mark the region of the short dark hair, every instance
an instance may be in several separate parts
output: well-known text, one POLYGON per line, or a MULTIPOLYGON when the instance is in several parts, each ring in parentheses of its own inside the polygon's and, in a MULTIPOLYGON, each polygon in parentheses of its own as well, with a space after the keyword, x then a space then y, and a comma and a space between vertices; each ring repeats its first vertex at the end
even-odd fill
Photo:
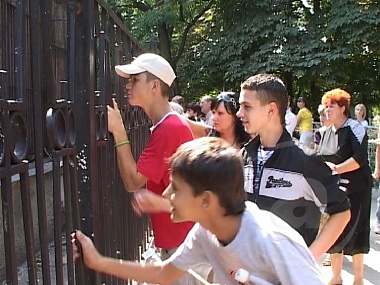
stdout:
POLYGON ((303 96, 299 96, 301 97, 298 97, 297 102, 301 102, 305 104, 304 105, 307 109, 308 105, 306 100, 303 96))
POLYGON ((301 96, 302 97, 298 97, 297 102, 302 102, 306 103, 306 102, 305 98, 301 96))
POLYGON ((190 141, 181 145, 169 160, 172 175, 179 175, 192 189, 195 197, 206 191, 210 191, 218 197, 220 205, 225 209, 225 215, 240 215, 245 209, 246 194, 244 190, 244 180, 242 159, 240 154, 237 150, 222 139, 214 137, 205 137, 190 141))
POLYGON ((201 113, 201 108, 199 104, 194 102, 191 102, 187 104, 187 109, 189 109, 193 111, 199 116, 201 113))
POLYGON ((215 97, 211 97, 210 102, 211 100, 210 108, 211 110, 215 109, 215 108, 217 101, 215 97))
POLYGON ((281 79, 271 74, 258 74, 250 77, 241 84, 241 89, 245 90, 256 91, 261 104, 268 104, 272 102, 276 104, 279 111, 281 123, 284 125, 285 123, 285 114, 287 109, 288 99, 288 94, 285 86, 281 79))
POLYGON ((147 76, 146 77, 146 82, 148 82, 155 79, 159 80, 161 88, 162 94, 162 96, 167 97, 169 97, 170 89, 169 85, 162 81, 161 79, 154 75, 148 72, 146 72, 147 76))

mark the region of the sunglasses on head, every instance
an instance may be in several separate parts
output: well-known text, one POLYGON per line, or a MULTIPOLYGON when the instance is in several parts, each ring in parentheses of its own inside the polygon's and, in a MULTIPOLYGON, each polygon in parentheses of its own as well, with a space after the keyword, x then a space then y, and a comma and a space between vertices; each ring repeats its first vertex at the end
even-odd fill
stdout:
POLYGON ((235 109, 237 108, 237 104, 235 100, 232 96, 234 96, 234 94, 232 93, 224 93, 223 95, 223 93, 219 95, 218 96, 217 98, 219 101, 222 100, 227 103, 232 103, 235 109))

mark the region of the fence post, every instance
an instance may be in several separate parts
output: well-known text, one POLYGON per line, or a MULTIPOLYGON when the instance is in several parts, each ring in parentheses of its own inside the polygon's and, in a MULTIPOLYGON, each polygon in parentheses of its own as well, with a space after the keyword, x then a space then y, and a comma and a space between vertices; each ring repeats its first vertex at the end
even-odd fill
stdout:
MULTIPOLYGON (((95 209, 97 195, 92 194, 97 182, 96 173, 97 167, 96 163, 95 142, 95 128, 94 121, 95 113, 94 109, 95 63, 93 25, 94 0, 76 2, 75 10, 75 19, 69 19, 75 22, 75 29, 74 40, 70 40, 69 64, 68 68, 74 70, 74 76, 69 76, 74 82, 69 82, 69 86, 73 86, 75 104, 73 105, 74 115, 76 119, 76 132, 82 134, 77 137, 76 143, 78 164, 77 174, 79 206, 79 212, 81 220, 80 229, 89 236, 93 236, 96 244, 97 236, 97 209, 95 209)), ((96 276, 93 272, 83 267, 84 275, 84 280, 77 280, 77 284, 98 284, 96 276)), ((72 21, 69 25, 72 32, 72 21)), ((77 263, 77 269, 81 266, 77 263)))

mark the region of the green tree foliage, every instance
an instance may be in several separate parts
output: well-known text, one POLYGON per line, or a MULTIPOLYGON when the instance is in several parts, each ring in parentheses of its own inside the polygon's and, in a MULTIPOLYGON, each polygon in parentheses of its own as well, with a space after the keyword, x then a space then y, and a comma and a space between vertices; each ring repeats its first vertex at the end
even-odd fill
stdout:
POLYGON ((368 105, 374 104, 380 89, 379 72, 379 40, 380 14, 379 4, 375 1, 289 1, 285 0, 267 1, 242 0, 233 2, 220 0, 214 14, 215 26, 207 41, 199 45, 188 53, 184 65, 188 80, 193 83, 193 89, 198 89, 197 84, 201 83, 199 88, 206 86, 235 89, 240 82, 251 75, 260 72, 271 72, 279 74, 286 82, 291 94, 296 97, 301 95, 306 96, 316 107, 323 92, 330 88, 339 87, 345 88, 354 95, 354 102, 363 102, 368 105), (209 84, 204 82, 209 75, 209 84), (216 85, 215 79, 223 84, 216 85))
MULTIPOLYGON (((107 0, 108 3, 124 21, 137 39, 149 49, 153 51, 159 50, 159 53, 169 61, 176 71, 179 60, 183 57, 184 52, 192 46, 202 40, 202 34, 196 27, 203 22, 207 22, 207 13, 216 0, 116 0, 107 0)), ((178 86, 175 86, 176 92, 179 92, 178 86)), ((181 81, 180 75, 178 80, 181 81)))
POLYGON ((214 24, 212 32, 207 40, 196 47, 191 55, 191 61, 186 59, 184 65, 193 64, 197 65, 188 76, 196 85, 199 79, 210 80, 212 86, 227 89, 235 89, 241 81, 253 74, 260 72, 285 72, 292 69, 288 64, 292 60, 289 42, 298 40, 297 36, 299 32, 297 21, 287 6, 289 1, 278 0, 274 1, 261 1, 243 0, 231 2, 220 0, 215 10, 214 17, 214 24))
POLYGON ((187 0, 108 0, 126 22, 136 37, 144 44, 156 42, 161 54, 170 60, 177 72, 182 93, 190 98, 222 90, 238 90, 240 83, 249 76, 261 72, 269 72, 278 74, 284 79, 292 96, 306 96, 315 110, 324 91, 339 86, 349 91, 353 96, 353 103, 362 102, 370 107, 379 102, 380 82, 379 78, 380 36, 380 4, 374 0, 347 0, 333 1, 321 0, 311 1, 269 0, 265 1, 251 0, 187 0))
POLYGON ((361 101, 368 105, 372 105, 379 94, 380 86, 379 70, 380 48, 380 6, 378 1, 342 1, 332 1, 331 10, 329 14, 329 20, 326 25, 326 35, 328 43, 331 45, 331 51, 335 51, 335 57, 330 60, 332 63, 331 70, 334 75, 335 82, 349 90, 355 97, 356 102, 361 101), (338 50, 341 51, 338 56, 338 50))

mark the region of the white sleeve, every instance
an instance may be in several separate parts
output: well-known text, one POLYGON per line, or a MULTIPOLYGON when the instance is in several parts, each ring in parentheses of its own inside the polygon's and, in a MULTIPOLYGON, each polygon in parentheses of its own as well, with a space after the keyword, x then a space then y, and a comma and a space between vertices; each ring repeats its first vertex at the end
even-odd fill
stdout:
POLYGON ((306 246, 303 246, 284 237, 284 238, 279 241, 271 243, 267 248, 268 264, 277 275, 277 277, 281 284, 304 284, 306 279, 308 285, 320 285, 325 284, 323 277, 319 269, 317 264, 306 246))
POLYGON ((297 117, 295 115, 285 116, 286 123, 285 121, 285 127, 288 132, 291 135, 289 136, 293 136, 293 133, 295 128, 297 124, 297 117))
POLYGON ((204 240, 208 238, 207 235, 207 231, 203 228, 197 223, 194 226, 188 234, 185 240, 172 256, 169 259, 172 264, 176 267, 180 269, 185 271, 198 265, 208 263, 207 256, 205 255, 205 251, 202 244, 204 240))

